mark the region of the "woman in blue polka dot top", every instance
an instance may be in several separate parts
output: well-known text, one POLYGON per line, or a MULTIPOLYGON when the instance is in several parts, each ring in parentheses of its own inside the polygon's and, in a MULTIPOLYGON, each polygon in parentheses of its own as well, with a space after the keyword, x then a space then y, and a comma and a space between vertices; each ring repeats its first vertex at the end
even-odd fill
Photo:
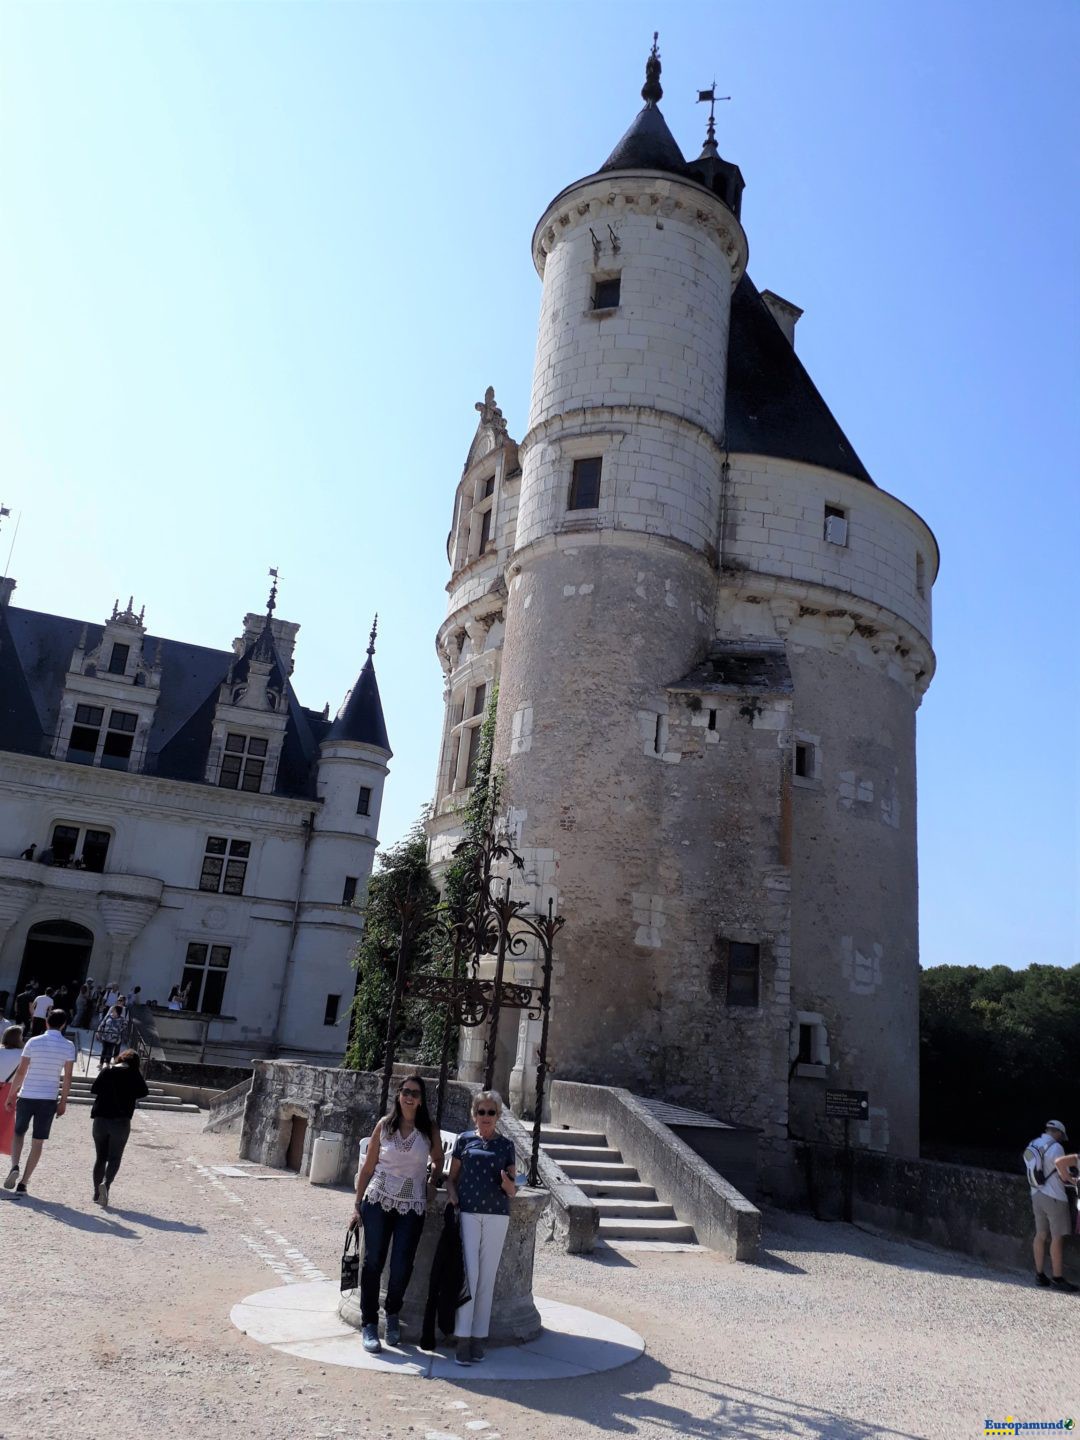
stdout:
POLYGON ((489 1332, 492 1295, 509 1223, 510 1200, 516 1193, 516 1154, 512 1142, 495 1129, 503 1107, 500 1096, 494 1091, 479 1091, 473 1098, 472 1113, 475 1129, 461 1133, 455 1144, 447 1184, 448 1199, 459 1208, 462 1243, 471 1299, 458 1309, 456 1319, 457 1363, 467 1364, 484 1359, 484 1344, 489 1332))

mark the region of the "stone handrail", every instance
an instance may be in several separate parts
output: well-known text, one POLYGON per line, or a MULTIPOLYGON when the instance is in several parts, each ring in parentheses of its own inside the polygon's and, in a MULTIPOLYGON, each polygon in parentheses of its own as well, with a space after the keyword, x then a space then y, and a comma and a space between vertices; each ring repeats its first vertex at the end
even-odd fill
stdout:
MULTIPOLYGON (((242 1116, 252 1082, 249 1078, 226 1090, 218 1092, 209 1102, 207 1119, 203 1129, 207 1132, 216 1132, 229 1126, 242 1116)), ((171 1087, 177 1089, 182 1087, 171 1087)))
POLYGON ((624 1151, 644 1182, 652 1186, 662 1200, 673 1205, 679 1218, 693 1225, 699 1242, 734 1260, 751 1261, 756 1257, 760 1236, 761 1216, 758 1209, 649 1111, 630 1092, 620 1089, 555 1080, 550 1104, 562 1123, 604 1132, 610 1145, 624 1151))
MULTIPOLYGON (((553 1223, 551 1234, 558 1239, 568 1253, 590 1253, 594 1247, 599 1234, 599 1213, 592 1202, 541 1148, 538 1160, 538 1179, 550 1197, 550 1207, 553 1223)), ((504 1108, 498 1127, 514 1144, 520 1167, 527 1170, 531 1160, 532 1130, 504 1108)))

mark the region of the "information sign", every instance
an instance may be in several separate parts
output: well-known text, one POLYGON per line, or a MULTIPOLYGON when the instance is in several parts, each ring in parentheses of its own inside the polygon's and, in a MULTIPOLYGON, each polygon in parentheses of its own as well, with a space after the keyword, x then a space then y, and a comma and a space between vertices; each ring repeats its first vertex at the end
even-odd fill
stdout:
POLYGON ((826 1116, 860 1120, 867 1120, 869 1116, 869 1095, 866 1091, 843 1089, 825 1089, 826 1116))

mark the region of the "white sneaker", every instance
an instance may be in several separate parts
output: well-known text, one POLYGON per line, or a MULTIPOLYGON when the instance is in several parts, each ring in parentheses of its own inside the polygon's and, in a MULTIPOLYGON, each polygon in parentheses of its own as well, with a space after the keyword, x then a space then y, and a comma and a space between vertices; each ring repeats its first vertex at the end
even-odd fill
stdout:
POLYGON ((18 1165, 13 1165, 3 1183, 4 1190, 11 1190, 15 1188, 20 1172, 18 1165))

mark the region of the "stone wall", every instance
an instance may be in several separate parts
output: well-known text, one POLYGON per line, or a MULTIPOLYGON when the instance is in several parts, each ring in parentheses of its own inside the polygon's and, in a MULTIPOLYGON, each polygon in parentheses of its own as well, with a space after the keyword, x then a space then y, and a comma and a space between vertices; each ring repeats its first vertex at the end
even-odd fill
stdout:
MULTIPOLYGON (((333 1183, 351 1183, 357 1170, 360 1141, 370 1135, 380 1115, 381 1074, 319 1067, 288 1061, 260 1061, 255 1064, 241 1132, 240 1156, 272 1167, 284 1168, 295 1119, 307 1122, 300 1173, 308 1173, 313 1142, 319 1132, 334 1132, 343 1135, 340 1167, 333 1183)), ((442 1123, 445 1130, 456 1132, 468 1128, 472 1088, 455 1081, 449 1082, 442 1123)))
MULTIPOLYGON (((1031 1242, 1034 1231, 1028 1185, 1023 1176, 931 1161, 900 1159, 860 1148, 846 1152, 828 1146, 799 1144, 794 1148, 803 1183, 803 1199, 818 1218, 837 1220, 844 1216, 845 1185, 850 1184, 851 1220, 958 1252, 1010 1269, 1030 1270, 1033 1264, 1031 1242)), ((1080 1282, 1080 1237, 1072 1234, 1065 1242, 1066 1275, 1080 1282)))

